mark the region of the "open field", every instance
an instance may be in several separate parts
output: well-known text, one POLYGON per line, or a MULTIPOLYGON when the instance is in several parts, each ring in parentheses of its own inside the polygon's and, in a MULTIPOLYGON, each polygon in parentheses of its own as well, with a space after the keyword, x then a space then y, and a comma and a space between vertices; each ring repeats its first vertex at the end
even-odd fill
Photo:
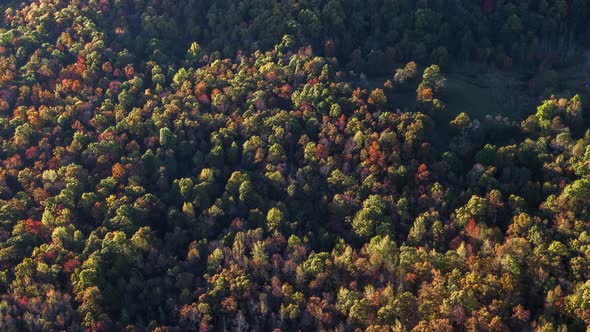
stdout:
MULTIPOLYGON (((534 97, 527 95, 525 80, 513 74, 509 74, 496 69, 487 68, 483 70, 474 70, 467 72, 457 72, 453 71, 445 73, 447 79, 446 87, 440 97, 447 105, 451 117, 463 112, 467 112, 472 118, 481 118, 489 114, 494 115, 501 114, 516 119, 523 119, 533 111, 537 103, 534 97)), ((394 107, 401 105, 405 108, 411 109, 415 103, 415 88, 399 91, 394 90, 391 102, 394 107)), ((369 80, 367 86, 370 89, 382 87, 384 82, 392 77, 380 77, 369 80)))
MULTIPOLYGON (((489 68, 459 72, 451 72, 447 74, 447 84, 445 93, 442 98, 447 104, 451 115, 466 111, 472 118, 480 118, 488 114, 501 114, 517 120, 523 119, 535 112, 536 107, 552 94, 566 98, 570 98, 576 94, 581 94, 583 102, 587 105, 590 101, 590 69, 587 61, 580 60, 566 67, 556 69, 558 84, 552 88, 542 87, 541 91, 531 92, 528 87, 528 78, 516 74, 489 68)), ((539 82, 543 80, 543 74, 537 74, 534 79, 539 82)))
MULTIPOLYGON (((538 105, 552 94, 569 98, 576 94, 581 94, 583 102, 590 100, 590 71, 586 65, 582 63, 562 68, 556 70, 560 81, 556 87, 535 93, 530 92, 528 86, 528 78, 489 67, 459 71, 452 71, 445 73, 447 79, 446 86, 440 98, 448 105, 449 115, 453 117, 462 112, 466 112, 473 118, 482 118, 488 115, 504 115, 516 120, 522 120, 534 112, 538 105)), ((391 101, 393 107, 412 109, 415 102, 415 92, 412 88, 400 91, 394 91, 391 101)), ((371 89, 383 86, 384 82, 392 77, 378 77, 368 81, 367 88, 371 89)), ((540 79, 541 75, 537 75, 536 79, 540 79)))
POLYGON ((500 114, 508 116, 512 118, 519 119, 526 117, 530 111, 530 107, 534 104, 532 98, 526 97, 524 91, 523 83, 519 81, 512 75, 505 74, 500 72, 490 72, 485 74, 469 76, 464 74, 452 73, 447 76, 447 82, 446 89, 442 98, 447 103, 450 114, 454 115, 464 112, 468 113, 472 118, 481 118, 489 114, 493 115, 500 114))

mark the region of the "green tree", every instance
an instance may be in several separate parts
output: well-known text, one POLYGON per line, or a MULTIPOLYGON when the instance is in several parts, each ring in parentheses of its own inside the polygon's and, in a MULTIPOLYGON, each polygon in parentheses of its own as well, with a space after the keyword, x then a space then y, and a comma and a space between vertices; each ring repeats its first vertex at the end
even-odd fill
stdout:
POLYGON ((355 233, 362 238, 369 239, 376 235, 386 235, 392 233, 392 225, 390 216, 388 214, 387 204, 381 196, 377 195, 371 195, 363 202, 363 206, 361 210, 357 212, 352 221, 352 227, 355 233))
POLYGON ((267 227, 269 231, 276 232, 280 231, 281 228, 284 222, 284 218, 283 214, 280 209, 274 207, 270 209, 269 210, 267 214, 267 227))
POLYGON ((165 148, 172 148, 175 144, 176 140, 176 136, 169 128, 165 127, 160 129, 159 141, 161 146, 165 148))

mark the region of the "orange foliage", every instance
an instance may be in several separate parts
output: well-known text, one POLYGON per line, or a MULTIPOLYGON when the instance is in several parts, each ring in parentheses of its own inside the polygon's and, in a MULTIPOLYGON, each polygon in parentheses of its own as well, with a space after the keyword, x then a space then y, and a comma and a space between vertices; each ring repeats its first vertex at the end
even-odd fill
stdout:
POLYGON ((428 180, 430 176, 430 172, 429 172, 427 167, 425 164, 421 164, 418 168, 417 172, 415 177, 417 182, 426 181, 428 180))
POLYGON ((39 221, 35 221, 29 218, 25 221, 24 226, 26 232, 31 233, 41 238, 45 238, 48 236, 48 232, 44 225, 39 221))
POLYGON ((72 83, 71 88, 72 92, 73 92, 77 94, 81 91, 81 84, 79 80, 74 80, 72 83))
POLYGON ((211 100, 214 100, 216 96, 220 93, 221 93, 220 89, 216 88, 211 92, 211 100))
POLYGON ((4 164, 6 169, 20 169, 23 165, 23 163, 20 155, 18 154, 13 155, 15 156, 10 157, 3 161, 3 165, 4 164))
POLYGON ((419 94, 419 99, 424 100, 432 100, 433 98, 433 92, 431 88, 427 88, 422 90, 421 90, 419 94))
POLYGON ((45 201, 50 196, 48 192, 42 188, 35 188, 33 191, 33 199, 38 203, 45 201))
POLYGON ((513 317, 524 322, 528 321, 530 317, 530 312, 524 308, 521 304, 518 304, 517 306, 513 308, 513 317))
POLYGON ((79 260, 75 259, 71 259, 64 263, 64 270, 66 273, 70 273, 74 272, 76 268, 78 268, 81 264, 79 260))
POLYGON ((223 300, 221 304, 222 308, 222 311, 227 313, 231 313, 236 311, 238 306, 236 300, 231 296, 229 296, 229 297, 223 300))
POLYGON ((132 64, 128 64, 128 66, 127 64, 124 70, 127 78, 127 79, 131 79, 135 74, 135 72, 134 68, 132 64))
POLYGON ((385 155, 381 150, 379 145, 377 141, 373 141, 369 147, 368 148, 368 160, 367 160, 370 165, 374 165, 381 166, 385 163, 385 155))
POLYGON ((317 144, 315 147, 315 151, 316 159, 320 160, 325 159, 329 156, 327 148, 323 145, 321 144, 317 144))
POLYGON ((290 85, 288 84, 284 84, 281 88, 280 90, 279 97, 286 99, 290 99, 292 94, 292 89, 290 85))
POLYGON ((31 108, 27 113, 28 122, 31 126, 33 129, 38 130, 42 129, 44 121, 43 120, 40 116, 39 112, 33 108, 31 108))
POLYGON ((25 152, 25 155, 27 159, 33 159, 37 157, 38 155, 38 147, 36 146, 32 146, 28 148, 27 148, 25 152))
POLYGON ((125 169, 120 163, 116 163, 116 164, 112 166, 112 175, 115 179, 119 180, 123 178, 125 175, 125 169))
POLYGON ((276 73, 271 71, 266 74, 266 79, 271 82, 275 82, 277 79, 277 75, 276 73))
POLYGON ((102 66, 102 70, 107 73, 111 73, 113 70, 112 66, 109 61, 105 62, 102 66))
POLYGON ((207 92, 207 88, 206 83, 202 82, 198 82, 196 85, 194 91, 197 96, 208 93, 207 92))
POLYGON ((470 219, 467 224, 465 228, 465 233, 469 236, 476 238, 479 238, 480 236, 480 228, 477 224, 474 219, 470 219))

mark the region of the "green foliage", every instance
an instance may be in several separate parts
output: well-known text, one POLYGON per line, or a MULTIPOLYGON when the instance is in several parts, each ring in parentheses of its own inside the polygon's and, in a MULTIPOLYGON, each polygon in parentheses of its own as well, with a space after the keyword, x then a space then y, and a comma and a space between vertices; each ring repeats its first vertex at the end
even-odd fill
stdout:
POLYGON ((274 207, 268 211, 267 216, 267 227, 269 231, 278 231, 281 227, 284 221, 283 213, 278 209, 278 208, 274 207))
POLYGON ((490 144, 486 144, 481 150, 476 153, 475 159, 476 161, 485 165, 489 165, 493 164, 496 160, 496 147, 490 144))
POLYGON ((169 148, 174 146, 176 139, 176 135, 168 128, 161 128, 159 132, 159 137, 160 137, 159 141, 161 146, 165 148, 169 148))
POLYGON ((520 99, 532 100, 544 90, 565 95, 580 90, 564 81, 568 74, 551 66, 566 64, 587 44, 589 7, 584 1, 310 1, 67 1, 3 2, 0 26, 0 331, 326 330, 408 331, 455 330, 508 331, 583 329, 590 321, 589 276, 590 134, 583 116, 583 93, 570 99, 552 96, 535 110, 520 99), (479 97, 498 93, 495 88, 508 82, 490 83, 488 66, 501 66, 505 77, 527 76, 529 92, 499 107, 479 97), (508 110, 533 114, 520 124, 499 114, 508 110), (382 74, 394 82, 375 83, 382 74), (478 70, 475 79, 463 72, 478 70))
POLYGON ((426 89, 431 89, 435 93, 440 93, 445 86, 446 78, 442 74, 438 65, 431 65, 425 69, 422 78, 422 82, 419 87, 419 91, 426 89))
POLYGON ((385 201, 381 196, 375 195, 370 195, 363 203, 363 207, 355 216, 352 221, 352 228, 357 235, 364 238, 369 239, 377 235, 386 235, 392 232, 391 220, 387 213, 387 205, 385 201))

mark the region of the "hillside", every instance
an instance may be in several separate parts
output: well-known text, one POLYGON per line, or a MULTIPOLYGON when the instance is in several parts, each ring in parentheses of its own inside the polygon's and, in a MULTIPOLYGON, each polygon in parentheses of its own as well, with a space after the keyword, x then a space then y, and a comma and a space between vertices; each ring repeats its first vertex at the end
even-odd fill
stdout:
POLYGON ((4 2, 0 24, 0 331, 572 331, 584 331, 590 322, 590 137, 585 104, 589 95, 588 61, 590 5, 583 0, 474 1, 354 0, 244 0, 38 0, 4 2))

